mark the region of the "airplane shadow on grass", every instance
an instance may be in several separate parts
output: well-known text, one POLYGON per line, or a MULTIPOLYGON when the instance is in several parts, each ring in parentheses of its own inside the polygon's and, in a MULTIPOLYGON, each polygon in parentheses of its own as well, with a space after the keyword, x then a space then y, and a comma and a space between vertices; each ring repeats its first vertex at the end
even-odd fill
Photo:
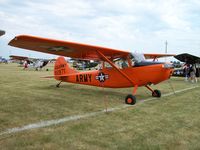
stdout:
MULTIPOLYGON (((66 83, 62 84, 61 84, 59 88, 54 84, 52 86, 52 84, 48 86, 40 86, 39 89, 44 90, 51 90, 53 92, 62 92, 60 93, 66 92, 66 94, 70 92, 72 93, 73 92, 75 96, 78 95, 93 96, 95 97, 98 96, 102 97, 107 96, 112 96, 113 98, 120 99, 125 99, 125 98, 127 95, 132 93, 132 88, 118 88, 120 89, 105 88, 92 86, 82 85, 66 83)), ((147 98, 152 94, 150 94, 146 92, 143 94, 138 94, 140 93, 135 94, 137 95, 139 99, 146 98, 147 98)))
POLYGON ((76 95, 80 95, 81 94, 95 96, 99 95, 106 96, 104 95, 117 97, 119 98, 123 98, 127 95, 130 94, 131 90, 127 89, 125 92, 117 90, 118 89, 104 88, 104 89, 100 87, 93 87, 85 85, 69 84, 70 83, 64 84, 66 83, 62 84, 61 84, 59 88, 54 85, 44 86, 36 87, 42 90, 51 90, 53 92, 65 92, 67 93, 72 92, 76 95))

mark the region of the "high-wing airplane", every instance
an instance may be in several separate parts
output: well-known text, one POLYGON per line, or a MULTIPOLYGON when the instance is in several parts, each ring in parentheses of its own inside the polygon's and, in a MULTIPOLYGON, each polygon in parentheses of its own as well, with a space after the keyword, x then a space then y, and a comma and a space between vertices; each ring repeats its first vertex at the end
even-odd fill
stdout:
POLYGON ((174 71, 173 76, 178 76, 185 77, 186 75, 186 65, 193 65, 196 69, 196 77, 199 77, 200 75, 200 57, 186 53, 181 53, 183 54, 179 54, 175 56, 174 57, 178 60, 185 63, 185 64, 182 68, 176 69, 174 71))
POLYGON ((193 64, 200 63, 200 57, 196 56, 186 53, 184 53, 174 56, 175 58, 182 62, 184 62, 188 64, 193 64))
POLYGON ((41 69, 47 65, 50 60, 51 59, 46 59, 32 58, 27 57, 23 56, 11 55, 9 56, 11 60, 15 60, 20 61, 21 64, 26 61, 27 65, 28 63, 28 68, 35 68, 36 70, 41 69))
POLYGON ((149 86, 152 84, 157 84, 165 80, 169 79, 173 72, 173 65, 169 63, 164 63, 156 61, 146 61, 145 57, 148 58, 155 59, 160 57, 175 56, 171 54, 140 54, 132 53, 125 51, 108 48, 77 43, 73 42, 50 39, 25 35, 16 36, 16 37, 8 43, 11 46, 41 52, 53 54, 60 55, 55 63, 54 70, 54 76, 50 76, 49 78, 54 78, 60 81, 57 85, 58 88, 61 82, 68 82, 87 85, 103 87, 114 88, 118 88, 133 87, 133 91, 132 94, 127 95, 125 99, 125 103, 133 105, 136 103, 136 99, 135 95, 137 90, 139 86, 144 86, 152 92, 152 97, 161 97, 161 92, 158 90, 154 90, 149 86), (71 68, 62 56, 80 59, 101 61, 101 68, 98 70, 79 72, 71 68), (121 63, 117 63, 116 60, 122 61, 121 63))

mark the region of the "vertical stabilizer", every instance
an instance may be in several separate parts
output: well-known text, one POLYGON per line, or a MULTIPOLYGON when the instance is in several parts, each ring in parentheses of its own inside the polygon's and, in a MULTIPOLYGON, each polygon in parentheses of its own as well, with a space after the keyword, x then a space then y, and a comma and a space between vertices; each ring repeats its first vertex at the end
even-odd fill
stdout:
POLYGON ((59 80, 61 78, 58 76, 63 76, 67 75, 66 76, 70 74, 77 73, 77 71, 71 68, 70 67, 68 63, 67 62, 64 57, 58 57, 55 63, 54 69, 54 73, 55 79, 59 80))

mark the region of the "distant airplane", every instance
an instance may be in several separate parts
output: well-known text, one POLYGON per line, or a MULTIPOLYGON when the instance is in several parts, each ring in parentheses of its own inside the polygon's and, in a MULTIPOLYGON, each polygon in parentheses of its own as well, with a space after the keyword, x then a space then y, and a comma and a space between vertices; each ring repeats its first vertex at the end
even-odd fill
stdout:
POLYGON ((101 68, 98 70, 78 72, 77 70, 70 68, 68 64, 63 57, 59 57, 55 63, 54 70, 54 76, 50 76, 49 78, 54 78, 60 81, 57 85, 58 88, 61 82, 68 82, 87 85, 112 88, 117 88, 134 87, 132 94, 127 95, 125 99, 125 103, 133 105, 136 103, 136 99, 135 95, 137 90, 139 86, 144 86, 152 92, 152 97, 161 97, 161 92, 158 90, 154 90, 149 86, 152 84, 157 84, 161 82, 170 78, 173 72, 173 65, 170 63, 166 63, 155 61, 146 61, 144 57, 154 59, 162 57, 175 56, 171 54, 142 54, 132 53, 125 51, 102 47, 65 41, 61 41, 57 40, 31 36, 27 35, 21 35, 16 37, 8 43, 11 46, 47 53, 59 55, 74 58, 80 59, 101 61, 101 68), (119 62, 115 62, 118 60, 119 62))
POLYGON ((37 70, 41 69, 47 65, 50 60, 51 62, 51 59, 46 59, 32 58, 27 57, 23 56, 11 55, 9 56, 11 59, 12 60, 16 60, 20 61, 21 65, 26 61, 27 65, 28 63, 28 68, 35 68, 37 70))
POLYGON ((0 36, 4 35, 5 33, 5 31, 1 30, 0 31, 0 36))
POLYGON ((200 63, 200 57, 186 53, 184 53, 174 56, 175 58, 182 62, 185 62, 187 64, 193 64, 200 63))
POLYGON ((0 63, 4 63, 7 64, 8 62, 8 60, 6 58, 0 57, 0 63))
POLYGON ((200 73, 200 57, 186 53, 184 53, 174 56, 176 59, 180 61, 185 63, 185 64, 182 68, 178 68, 174 70, 173 76, 179 76, 184 77, 186 76, 185 69, 186 67, 184 66, 189 65, 194 65, 196 69, 196 76, 199 77, 200 73))
POLYGON ((74 59, 69 60, 73 62, 72 63, 73 68, 75 68, 79 70, 83 70, 88 68, 90 71, 90 69, 95 67, 100 63, 97 61, 88 60, 74 59))

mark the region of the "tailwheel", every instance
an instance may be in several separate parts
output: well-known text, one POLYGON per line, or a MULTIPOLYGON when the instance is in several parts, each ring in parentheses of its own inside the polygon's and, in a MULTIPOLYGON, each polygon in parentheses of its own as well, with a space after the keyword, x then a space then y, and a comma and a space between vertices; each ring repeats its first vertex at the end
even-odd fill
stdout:
POLYGON ((61 81, 55 86, 58 88, 59 88, 61 83, 63 82, 61 81))
POLYGON ((130 94, 126 96, 128 97, 125 98, 125 103, 130 105, 134 105, 136 102, 136 97, 130 94))
POLYGON ((160 90, 155 90, 152 92, 152 96, 155 97, 161 97, 161 93, 160 90))

